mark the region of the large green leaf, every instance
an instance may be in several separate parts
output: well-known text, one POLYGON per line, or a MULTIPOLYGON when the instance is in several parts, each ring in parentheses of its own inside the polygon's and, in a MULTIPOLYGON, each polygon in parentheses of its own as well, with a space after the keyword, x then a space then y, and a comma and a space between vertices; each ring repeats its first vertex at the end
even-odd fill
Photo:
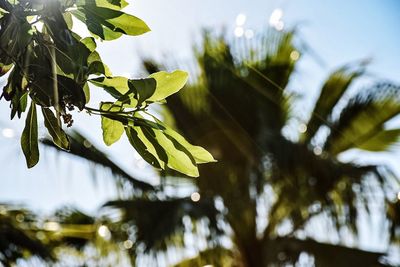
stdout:
MULTIPOLYGON (((101 124, 103 132, 103 139, 105 144, 109 146, 119 140, 124 131, 124 125, 120 122, 118 120, 114 120, 103 116, 101 118, 101 124)), ((120 107, 116 107, 111 103, 101 103, 100 108, 100 110, 107 111, 120 111, 120 107)))
POLYGON ((120 10, 127 6, 129 4, 124 0, 79 0, 75 2, 77 6, 94 5, 99 7, 103 7, 112 9, 116 10, 120 10))
POLYGON ((128 83, 128 79, 124 77, 118 76, 114 76, 116 77, 101 77, 89 80, 91 83, 99 87, 101 87, 110 94, 117 99, 129 91, 128 83))
POLYGON ((128 138, 130 138, 131 143, 138 152, 149 163, 160 167, 163 169, 172 169, 192 177, 198 177, 199 175, 197 165, 198 164, 215 161, 213 157, 204 149, 200 147, 192 145, 176 132, 162 124, 162 122, 158 120, 155 122, 147 120, 137 115, 135 116, 134 125, 129 127, 128 138))
POLYGON ((125 129, 128 139, 131 144, 143 159, 151 165, 156 168, 161 168, 161 166, 162 162, 158 159, 156 151, 154 147, 145 137, 142 130, 138 127, 126 127, 125 129))
POLYGON ((52 138, 54 144, 55 144, 62 149, 69 150, 70 148, 70 143, 68 137, 59 124, 60 123, 51 110, 47 108, 42 108, 42 112, 44 119, 44 124, 52 138))
POLYGON ((30 168, 34 166, 38 163, 39 159, 38 136, 38 131, 37 118, 36 107, 35 102, 32 101, 29 111, 27 115, 25 123, 25 127, 22 133, 21 138, 21 146, 26 159, 27 166, 30 168))
POLYGON ((160 101, 177 92, 184 87, 188 79, 188 75, 185 71, 177 70, 171 73, 163 71, 152 74, 149 77, 156 80, 156 89, 152 95, 146 100, 155 102, 160 101))
POLYGON ((143 34, 150 31, 149 27, 140 19, 132 15, 127 14, 121 11, 114 9, 114 7, 110 8, 99 6, 93 0, 83 5, 78 6, 78 10, 72 11, 72 12, 77 18, 85 23, 91 33, 95 36, 97 36, 104 40, 111 40, 119 38, 123 34, 135 36, 143 34))
POLYGON ((152 143, 155 148, 157 152, 158 157, 165 163, 164 168, 168 167, 169 168, 180 172, 189 176, 195 177, 199 177, 199 174, 196 163, 190 152, 185 147, 180 144, 174 139, 166 135, 163 131, 159 130, 149 127, 141 127, 147 139, 152 143))
POLYGON ((217 162, 216 161, 210 153, 205 149, 199 146, 196 146, 191 144, 181 135, 169 127, 165 125, 159 120, 157 118, 153 117, 156 121, 158 124, 163 126, 163 131, 167 137, 168 136, 171 139, 175 140, 184 147, 188 150, 193 157, 197 165, 198 164, 213 162, 217 162))

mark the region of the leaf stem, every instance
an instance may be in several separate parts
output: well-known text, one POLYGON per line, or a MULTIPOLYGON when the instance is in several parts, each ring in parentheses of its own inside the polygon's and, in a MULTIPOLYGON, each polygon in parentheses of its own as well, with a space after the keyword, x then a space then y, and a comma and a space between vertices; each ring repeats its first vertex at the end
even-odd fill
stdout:
POLYGON ((84 109, 90 113, 96 113, 99 115, 105 114, 106 115, 122 115, 126 116, 127 115, 131 115, 136 112, 145 110, 143 109, 145 108, 139 108, 134 110, 128 111, 110 111, 97 109, 89 107, 84 107, 84 109))

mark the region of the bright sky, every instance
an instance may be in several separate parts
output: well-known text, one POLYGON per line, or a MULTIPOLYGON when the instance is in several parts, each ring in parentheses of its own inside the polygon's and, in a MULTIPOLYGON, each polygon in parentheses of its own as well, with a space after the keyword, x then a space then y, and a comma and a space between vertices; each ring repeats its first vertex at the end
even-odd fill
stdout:
MULTIPOLYGON (((128 74, 136 77, 140 76, 138 62, 141 57, 154 57, 162 60, 171 59, 179 61, 190 61, 193 43, 200 39, 200 30, 204 27, 219 29, 226 27, 228 33, 233 36, 236 19, 239 13, 247 17, 243 30, 251 30, 256 34, 267 25, 273 9, 280 8, 283 12, 282 20, 285 27, 300 23, 300 35, 320 58, 324 64, 317 64, 315 60, 309 57, 302 60, 293 86, 306 89, 307 104, 314 98, 318 88, 329 71, 341 64, 368 57, 373 59, 370 70, 373 75, 400 82, 400 36, 398 31, 400 24, 400 2, 396 0, 341 1, 299 0, 276 1, 254 0, 135 0, 127 10, 131 13, 145 20, 153 31, 143 36, 122 38, 118 41, 99 44, 100 54, 115 74, 128 74)), ((97 173, 97 179, 93 179, 93 173, 87 163, 68 157, 56 157, 52 151, 45 151, 42 147, 40 163, 33 170, 26 170, 25 163, 19 144, 19 135, 22 130, 22 121, 9 121, 8 103, 3 100, 0 104, 0 111, 3 115, 0 119, 0 167, 0 202, 10 201, 27 205, 34 208, 48 212, 61 205, 72 204, 91 212, 115 195, 110 176, 99 171, 97 173), (3 131, 7 127, 15 130, 15 138, 7 138, 3 131)), ((144 164, 135 160, 135 155, 125 140, 109 148, 102 145, 99 118, 84 116, 76 117, 74 126, 83 131, 105 150, 129 172, 154 181, 151 171, 142 172, 144 164)), ((395 166, 400 158, 398 151, 390 156, 386 155, 373 159, 395 166)), ((100 99, 104 95, 93 92, 94 99, 100 99)))

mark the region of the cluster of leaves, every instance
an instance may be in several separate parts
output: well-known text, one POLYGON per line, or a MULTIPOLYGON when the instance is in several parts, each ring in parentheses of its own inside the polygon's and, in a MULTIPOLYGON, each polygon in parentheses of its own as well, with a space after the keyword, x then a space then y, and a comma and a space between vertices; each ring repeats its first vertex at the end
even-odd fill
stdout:
POLYGON ((70 142, 61 125, 61 117, 68 128, 73 122, 70 112, 76 108, 80 111, 84 110, 89 113, 101 115, 104 141, 108 146, 118 140, 124 131, 132 145, 146 161, 156 167, 164 169, 170 168, 190 176, 198 176, 197 164, 214 161, 211 155, 201 147, 193 146, 178 134, 170 129, 147 112, 148 104, 165 102, 165 98, 181 89, 187 81, 187 74, 181 70, 171 73, 161 72, 144 79, 129 79, 122 77, 114 77, 96 50, 96 39, 113 40, 123 35, 140 35, 150 30, 141 19, 120 11, 128 4, 123 0, 117 1, 105 0, 19 1, 0 0, 0 61, 1 75, 8 73, 8 81, 1 96, 10 103, 12 120, 16 115, 20 118, 22 113, 29 107, 23 132, 21 138, 21 145, 29 168, 37 164, 39 159, 38 138, 38 123, 37 106, 41 109, 45 125, 57 146, 65 150, 70 150, 70 142), (117 100, 113 102, 103 102, 98 109, 87 106, 90 98, 89 83, 102 88, 117 100), (93 36, 83 38, 73 31, 73 17, 83 22, 93 36))

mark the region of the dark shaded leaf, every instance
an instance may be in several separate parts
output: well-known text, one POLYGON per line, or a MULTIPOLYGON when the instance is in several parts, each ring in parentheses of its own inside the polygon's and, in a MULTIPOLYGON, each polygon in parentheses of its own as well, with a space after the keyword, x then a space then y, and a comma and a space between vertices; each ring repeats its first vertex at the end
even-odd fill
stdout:
POLYGON ((37 122, 36 105, 32 100, 29 111, 27 115, 25 123, 25 127, 22 133, 21 138, 21 146, 26 159, 27 166, 30 168, 34 166, 38 163, 39 159, 38 136, 38 126, 37 122))
POLYGON ((43 113, 45 127, 47 128, 48 132, 51 136, 54 143, 55 144, 62 149, 69 150, 70 146, 68 137, 64 131, 62 130, 59 119, 56 118, 51 110, 47 108, 42 108, 42 115, 43 113))

